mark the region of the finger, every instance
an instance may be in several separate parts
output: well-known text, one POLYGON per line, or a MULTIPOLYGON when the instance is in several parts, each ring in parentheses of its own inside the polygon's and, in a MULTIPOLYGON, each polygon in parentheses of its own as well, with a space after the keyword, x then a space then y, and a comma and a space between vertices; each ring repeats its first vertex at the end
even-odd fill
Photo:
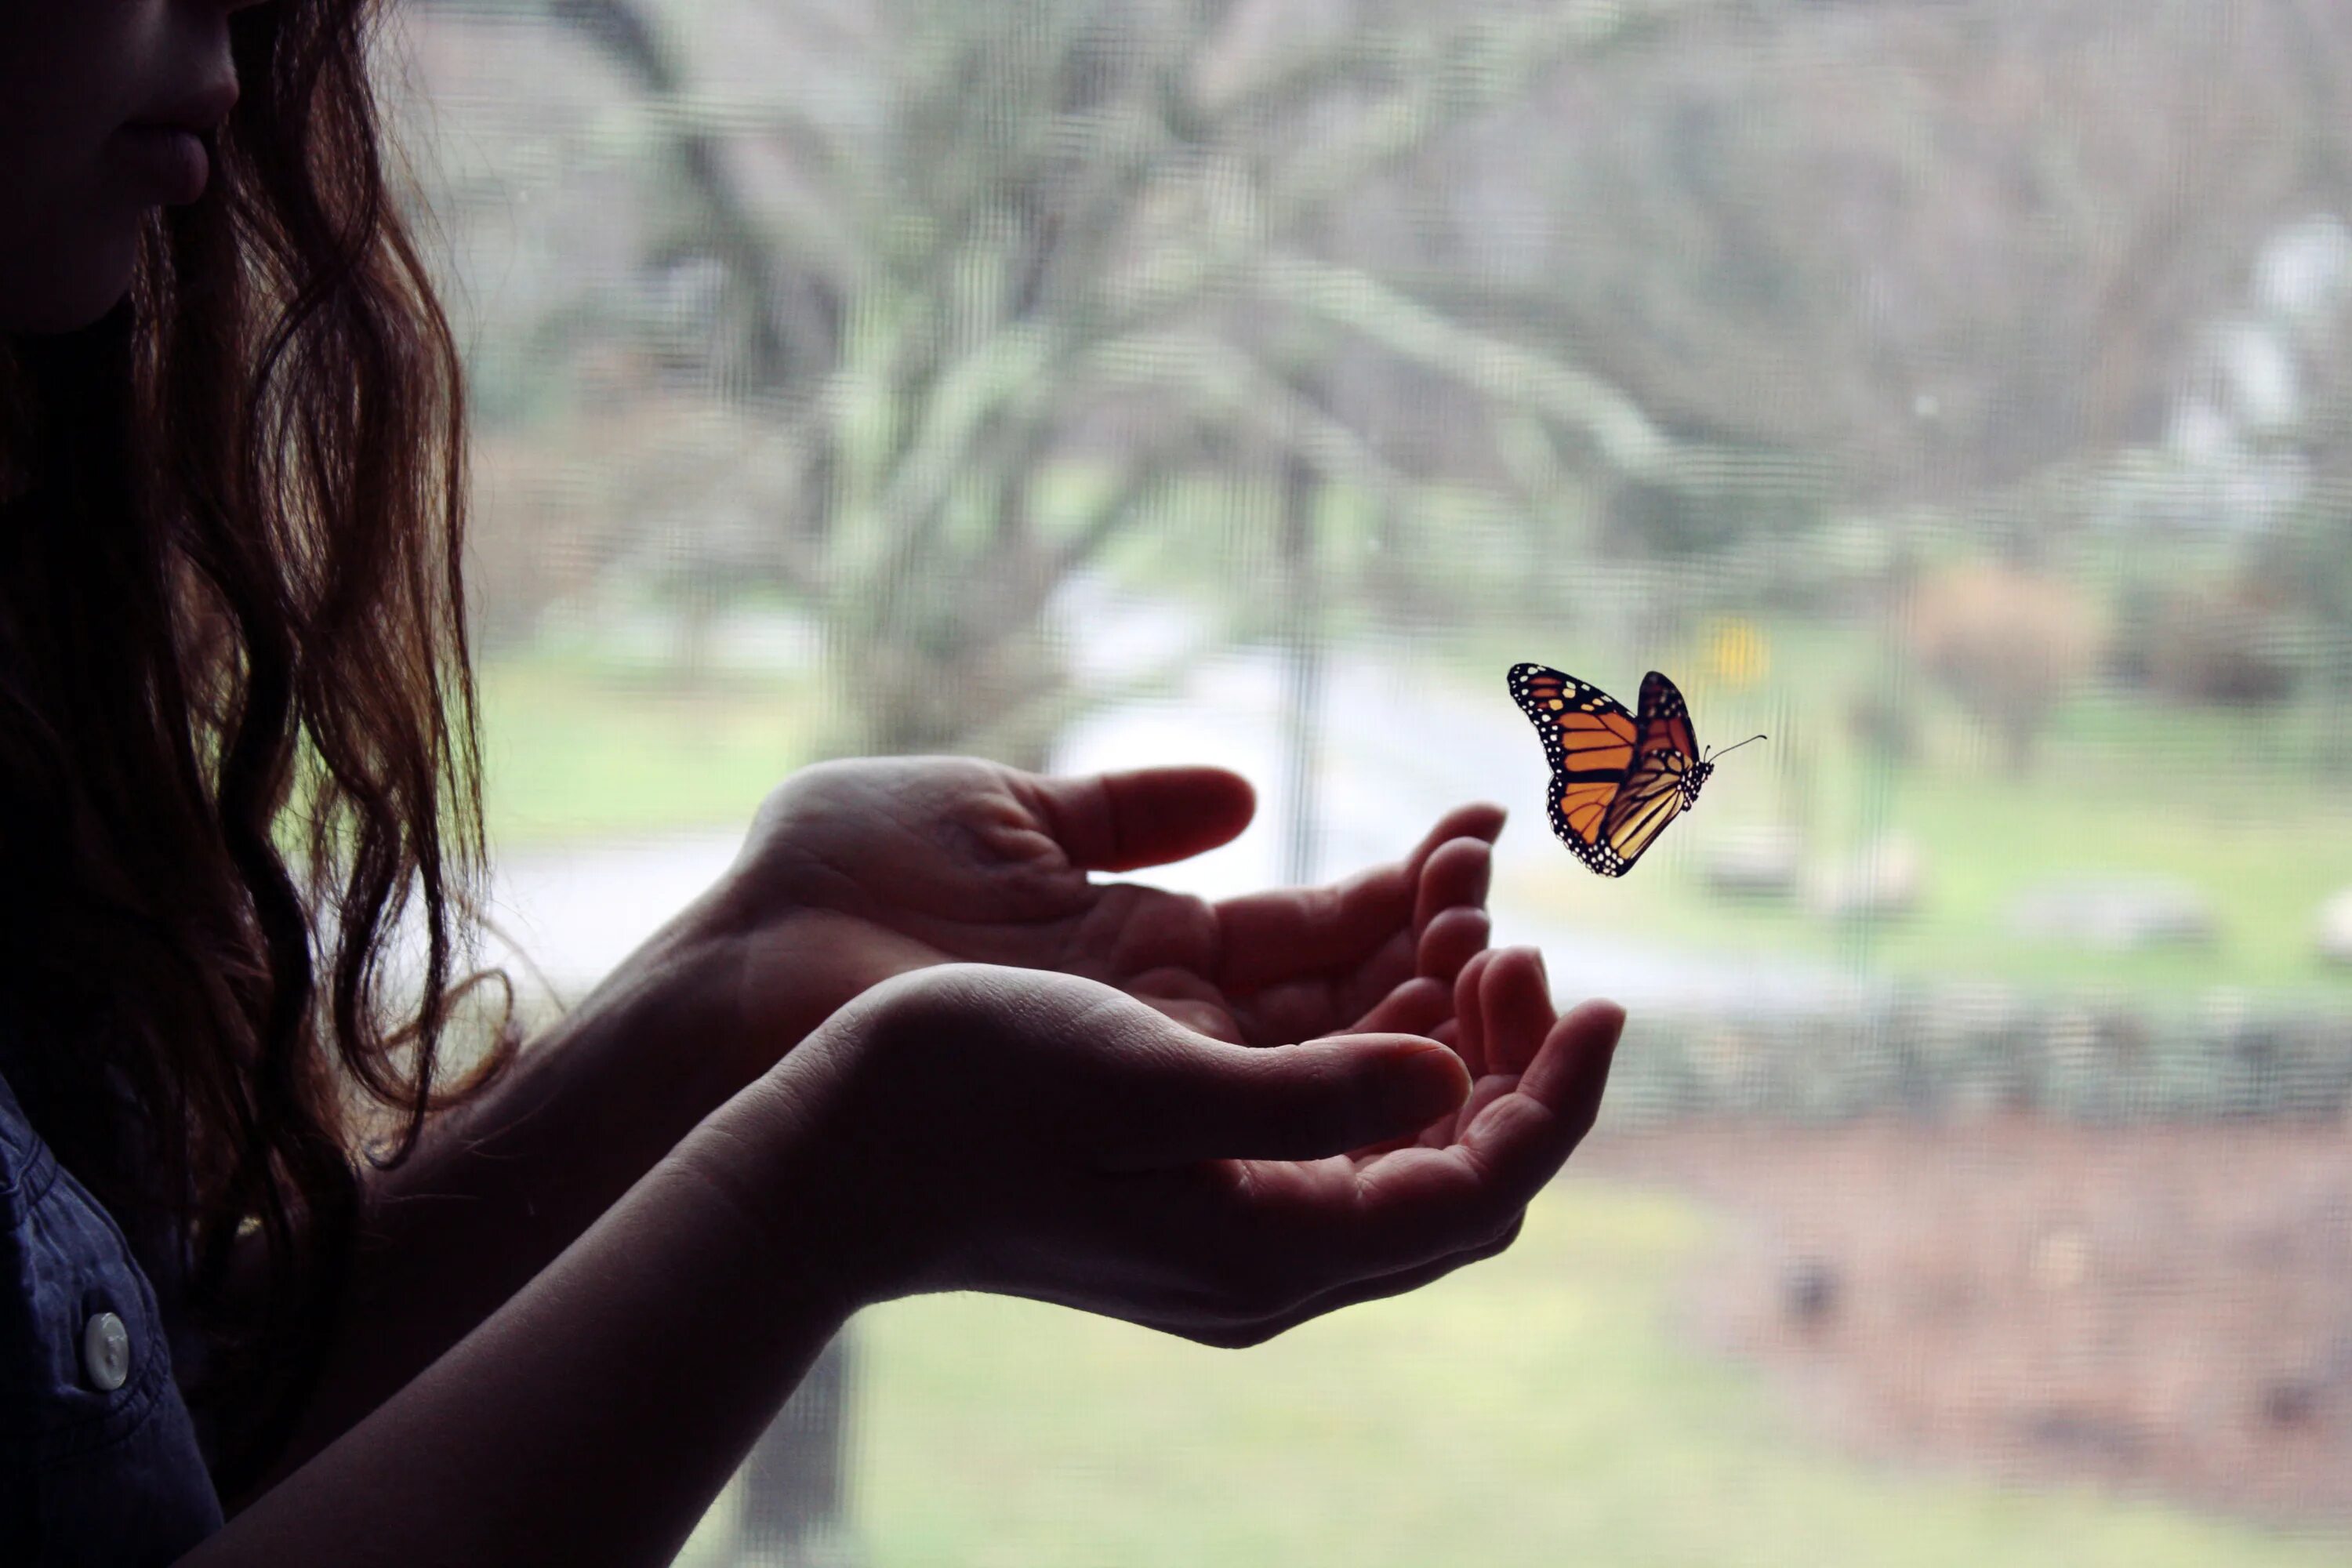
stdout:
POLYGON ((1483 1019, 1486 1071, 1516 1076, 1525 1071, 1536 1058, 1556 1019, 1540 952, 1528 946, 1502 950, 1483 973, 1479 989, 1479 1010, 1483 1019))
POLYGON ((1235 993, 1233 1002, 1247 1039, 1270 1045, 1352 1031, 1357 1019, 1415 976, 1409 935, 1402 931, 1356 972, 1337 978, 1317 975, 1270 984, 1252 993, 1235 993))
POLYGON ((1474 1114, 1456 1116, 1462 1130, 1456 1147, 1507 1190, 1532 1180, 1539 1187, 1580 1144, 1596 1122, 1624 1015, 1613 1003, 1591 1002, 1574 1009, 1553 1027, 1536 1060, 1511 1092, 1495 1098, 1474 1114))
POLYGON ((1423 873, 1424 896, 1433 879, 1443 881, 1442 896, 1456 901, 1417 914, 1412 930, 1397 930, 1350 972, 1328 981, 1320 977, 1265 987, 1251 1000, 1254 1018, 1268 1039, 1292 1039, 1347 1026, 1370 999, 1383 999, 1408 977, 1425 977, 1450 985, 1464 963, 1486 945, 1492 928, 1482 904, 1492 858, 1484 839, 1449 840, 1423 873))
POLYGON ((1412 909, 1411 886, 1401 868, 1390 867, 1328 886, 1274 889, 1226 899, 1215 904, 1221 951, 1218 981, 1231 991, 1246 992, 1302 976, 1332 974, 1359 964, 1398 932, 1408 931, 1412 909))
MULTIPOLYGON (((1444 1149, 1408 1148, 1368 1161, 1357 1171, 1358 1192, 1330 1227, 1335 1244, 1370 1268, 1404 1268, 1459 1249, 1467 1239, 1494 1233, 1549 1182, 1595 1123, 1624 1014, 1612 1003, 1584 1003, 1559 1022, 1516 1089, 1497 1096, 1465 1124, 1458 1142, 1444 1149)), ((1261 1180, 1259 1193, 1271 1201, 1277 1190, 1261 1180)))
MULTIPOLYGON (((1468 1094, 1454 1112, 1433 1122, 1411 1142, 1412 1146, 1442 1149, 1459 1142, 1462 1131, 1491 1102, 1516 1090, 1518 1079, 1515 1075, 1490 1074, 1475 1079, 1468 1094)), ((1391 1147, 1409 1146, 1400 1142, 1391 1147)), ((1363 1151, 1367 1157, 1375 1151, 1363 1151)))
POLYGON ((1365 1279, 1429 1266, 1500 1234, 1557 1173, 1593 1123, 1624 1014, 1611 1003, 1587 1003, 1562 1018, 1549 1034, 1531 1072, 1485 1106, 1454 1144, 1443 1148, 1404 1147, 1365 1160, 1233 1160, 1152 1174, 1150 1203, 1138 1203, 1145 1189, 1124 1188, 1126 1224, 1190 1278, 1231 1282, 1232 1290, 1264 1304, 1253 1317, 1271 1318, 1349 1279, 1365 1279))
POLYGON ((1489 802, 1477 802, 1455 807, 1444 814, 1407 857, 1404 868, 1417 880, 1425 862, 1440 847, 1457 838, 1475 838, 1491 845, 1498 838, 1508 815, 1504 806, 1489 802))
POLYGON ((1450 1016, 1453 1001, 1450 986, 1429 977, 1416 977, 1396 987, 1350 1026, 1349 1033, 1398 1033, 1429 1037, 1429 1031, 1444 1022, 1450 1016))
POLYGON ((1438 914, 1421 935, 1414 963, 1414 973, 1447 981, 1457 976, 1471 958, 1486 948, 1491 935, 1491 919, 1484 909, 1455 907, 1438 914))
MULTIPOLYGON (((1420 944, 1418 958, 1412 932, 1400 931, 1352 972, 1337 977, 1315 976, 1271 984, 1234 1001, 1247 1039, 1280 1042, 1360 1029, 1366 1009, 1381 1005, 1400 987, 1418 979, 1432 981, 1448 993, 1460 966, 1486 945, 1490 929, 1484 910, 1457 908, 1440 917, 1420 944)), ((1427 1028, 1408 1029, 1402 1031, 1427 1034, 1427 1028)))
POLYGON ((1484 974, 1494 960, 1493 951, 1481 949, 1462 965, 1454 984, 1454 1018, 1456 1036, 1452 1044, 1473 1079, 1485 1077, 1488 1072, 1484 1015, 1479 997, 1484 974))
POLYGON ((1119 872, 1185 859, 1231 841, 1247 826, 1255 812, 1255 791, 1243 776, 1219 767, 1187 766, 1153 768, 1072 777, 1019 774, 1015 786, 1076 868, 1119 872))
POLYGON ((1216 905, 1223 953, 1218 981, 1231 991, 1252 991, 1272 983, 1306 974, 1331 973, 1361 963, 1399 930, 1411 928, 1424 866, 1440 847, 1457 838, 1475 838, 1490 843, 1500 830, 1504 814, 1499 806, 1481 803, 1449 811, 1406 860, 1362 872, 1336 884, 1316 888, 1276 889, 1227 900, 1216 905))
POLYGON ((1475 1080, 1468 1095, 1454 1114, 1433 1124, 1412 1142, 1423 1147, 1442 1148, 1459 1141, 1462 1130, 1469 1126, 1488 1105, 1506 1095, 1517 1091, 1519 1080, 1516 1075, 1490 1074, 1475 1080))
MULTIPOLYGON (((1417 977, 1399 986, 1349 1029, 1350 1033, 1399 1032, 1433 1039, 1451 1047, 1453 998, 1450 987, 1428 977, 1417 977)), ((1441 1146, 1453 1140, 1457 1115, 1451 1113, 1439 1117, 1411 1135, 1400 1135, 1350 1152, 1357 1158, 1420 1142, 1441 1146)), ((1472 1084, 1472 1100, 1476 1101, 1477 1084, 1472 1084)))
POLYGON ((1491 1073, 1475 1081, 1463 1105, 1457 1109, 1455 1120, 1459 1125, 1465 1128, 1489 1105, 1505 1096, 1517 1091, 1520 1080, 1517 1075, 1491 1073))
POLYGON ((1424 930, 1442 910, 1457 906, 1484 907, 1491 882, 1492 847, 1485 839, 1455 838, 1438 847, 1423 865, 1418 882, 1413 921, 1415 931, 1424 930))
POLYGON ((1432 1040, 1396 1034, 1343 1036, 1285 1046, 1250 1048, 1171 1031, 1129 1051, 1096 1152, 1104 1170, 1145 1172, 1219 1160, 1291 1162, 1320 1159, 1413 1131, 1461 1104, 1470 1084, 1454 1053, 1432 1040))
POLYGON ((1555 1115, 1566 1118, 1580 1140, 1596 1121, 1608 1075, 1625 1021, 1625 1009, 1612 1001, 1593 1000, 1580 1004, 1554 1024, 1534 1060, 1521 1076, 1520 1092, 1549 1107, 1555 1115))

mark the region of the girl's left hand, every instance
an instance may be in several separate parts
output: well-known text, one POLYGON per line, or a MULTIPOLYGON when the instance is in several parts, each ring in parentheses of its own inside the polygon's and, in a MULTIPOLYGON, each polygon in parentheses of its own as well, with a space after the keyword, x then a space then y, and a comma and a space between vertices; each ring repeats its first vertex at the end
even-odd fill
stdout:
POLYGON ((1247 782, 1220 768, 1160 768, 1076 778, 1041 776, 975 759, 913 758, 828 763, 799 772, 766 801, 737 864, 677 927, 702 961, 719 952, 732 1004, 722 1031, 755 1073, 849 999, 889 977, 926 966, 968 961, 1066 973, 1113 985, 1201 1034, 1256 1046, 1358 1029, 1449 1034, 1454 981, 1488 938, 1484 901, 1501 807, 1471 804, 1446 814, 1404 859, 1322 888, 1275 889, 1213 902, 1135 883, 1090 879, 1184 859, 1230 841, 1249 823, 1255 803, 1247 782))

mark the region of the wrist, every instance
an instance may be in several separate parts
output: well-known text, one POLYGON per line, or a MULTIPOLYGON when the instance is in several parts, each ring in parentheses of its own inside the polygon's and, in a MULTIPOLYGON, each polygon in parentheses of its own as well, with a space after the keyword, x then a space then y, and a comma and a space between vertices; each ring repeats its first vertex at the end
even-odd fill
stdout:
POLYGON ((893 1293, 885 1284, 889 1271, 878 1255, 877 1217, 866 1212, 857 1146, 841 1137, 822 1089, 802 1062, 789 1074, 781 1067, 744 1088, 680 1142, 663 1163, 670 1178, 700 1188, 704 1202, 723 1211, 756 1255, 759 1274, 843 1318, 893 1293))
POLYGON ((892 932, 832 909, 785 901, 775 889, 730 874, 671 921, 625 968, 646 960, 659 967, 663 996, 692 1030, 699 1048, 729 1065, 734 1076, 730 1089, 743 1088, 781 1060, 848 1004, 898 975, 937 963, 937 955, 892 932))
POLYGON ((670 920, 619 965, 557 1026, 555 1032, 616 1027, 668 1067, 683 1068, 704 1089, 696 1121, 754 1081, 823 1021, 829 1012, 806 982, 814 959, 799 935, 799 921, 792 911, 771 910, 758 918, 740 907, 723 880, 670 920))
POLYGON ((742 960, 730 943, 689 922, 690 910, 657 931, 535 1038, 523 1059, 547 1062, 569 1079, 583 1075, 599 1083, 618 1113, 667 1129, 665 1151, 753 1079, 775 1058, 758 1055, 745 1039, 737 1000, 742 960))

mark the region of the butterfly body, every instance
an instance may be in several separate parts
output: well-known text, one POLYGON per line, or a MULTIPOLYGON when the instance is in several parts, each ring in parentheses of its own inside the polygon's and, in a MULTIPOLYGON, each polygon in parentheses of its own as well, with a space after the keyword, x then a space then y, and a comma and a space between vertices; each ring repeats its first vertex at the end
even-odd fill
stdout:
POLYGON ((1695 805, 1716 763, 1700 752, 1685 703, 1672 681, 1655 670, 1645 676, 1633 713, 1597 687, 1545 666, 1522 662, 1507 673, 1511 695, 1537 729, 1554 773, 1548 799, 1552 830, 1588 868, 1603 876, 1623 876, 1674 818, 1695 805))

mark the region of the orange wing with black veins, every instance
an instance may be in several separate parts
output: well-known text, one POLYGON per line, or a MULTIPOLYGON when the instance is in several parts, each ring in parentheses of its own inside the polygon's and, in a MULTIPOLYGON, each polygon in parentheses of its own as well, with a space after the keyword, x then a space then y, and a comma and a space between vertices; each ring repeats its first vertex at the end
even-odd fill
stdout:
POLYGON ((1537 729, 1554 774, 1549 803, 1553 831, 1592 869, 1605 875, 1622 875, 1630 864, 1604 839, 1603 829, 1612 807, 1635 763, 1640 729, 1632 714, 1601 689, 1548 667, 1525 662, 1512 668, 1507 678, 1512 696, 1537 729))

